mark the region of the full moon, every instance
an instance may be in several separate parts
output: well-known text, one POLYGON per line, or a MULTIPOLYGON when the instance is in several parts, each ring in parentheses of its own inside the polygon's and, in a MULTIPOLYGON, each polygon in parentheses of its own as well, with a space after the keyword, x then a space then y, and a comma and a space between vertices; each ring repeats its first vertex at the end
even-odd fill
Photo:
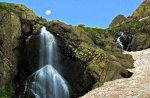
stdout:
POLYGON ((50 15, 51 14, 51 10, 47 10, 45 11, 46 15, 50 15))

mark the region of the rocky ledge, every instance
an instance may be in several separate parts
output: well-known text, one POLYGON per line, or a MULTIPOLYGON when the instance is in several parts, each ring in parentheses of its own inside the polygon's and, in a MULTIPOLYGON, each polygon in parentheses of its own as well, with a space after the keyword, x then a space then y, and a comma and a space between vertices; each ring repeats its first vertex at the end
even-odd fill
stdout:
POLYGON ((144 50, 135 52, 124 52, 132 55, 135 61, 134 64, 135 69, 129 70, 132 71, 134 73, 132 77, 127 79, 120 79, 110 82, 105 82, 103 86, 93 90, 94 91, 91 91, 81 98, 150 98, 150 70, 150 56, 149 58, 150 53, 150 49, 148 49, 144 50))

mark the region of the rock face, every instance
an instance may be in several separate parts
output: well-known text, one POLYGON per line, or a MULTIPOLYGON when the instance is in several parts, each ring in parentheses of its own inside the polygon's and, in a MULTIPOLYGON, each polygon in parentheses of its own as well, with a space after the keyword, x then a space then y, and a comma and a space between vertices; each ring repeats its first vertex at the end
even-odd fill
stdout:
POLYGON ((133 35, 133 38, 131 44, 131 50, 135 50, 134 51, 138 50, 142 50, 150 47, 150 35, 142 33, 135 33, 137 34, 133 35))
MULTIPOLYGON (((82 95, 87 91, 88 91, 93 88, 95 88, 102 85, 104 82, 116 79, 118 78, 129 77, 133 74, 126 70, 126 68, 133 68, 132 64, 133 62, 132 57, 130 56, 124 55, 121 53, 121 49, 118 48, 116 44, 116 50, 114 46, 115 44, 115 40, 113 43, 111 40, 112 45, 110 45, 111 49, 106 52, 93 43, 93 42, 88 35, 82 28, 78 27, 69 26, 61 22, 57 21, 53 21, 49 23, 48 22, 47 27, 51 32, 58 37, 58 40, 62 39, 61 42, 64 41, 64 44, 58 44, 60 48, 60 50, 65 49, 60 53, 64 56, 61 58, 68 58, 68 57, 76 60, 76 62, 80 62, 80 68, 84 70, 81 70, 79 69, 80 76, 76 75, 79 77, 75 77, 73 73, 70 73, 75 71, 71 71, 72 69, 67 69, 69 68, 71 68, 71 66, 78 66, 74 63, 75 62, 70 60, 70 63, 66 62, 69 60, 67 59, 62 59, 67 63, 63 63, 62 61, 63 66, 67 66, 64 68, 68 68, 64 71, 67 73, 67 74, 65 74, 66 79, 68 80, 71 85, 73 85, 74 89, 76 90, 78 95, 82 95), (131 60, 126 61, 128 57, 131 60), (68 77, 68 72, 70 75, 68 77), (108 55, 112 54, 111 55, 111 56, 108 55), (69 78, 72 77, 72 79, 69 78)), ((77 74, 79 73, 74 73, 77 74)))
MULTIPOLYGON (((6 92, 4 91, 10 92, 14 92, 14 87, 17 87, 15 86, 14 85, 14 80, 17 75, 18 71, 18 66, 20 59, 21 55, 20 53, 22 52, 24 43, 24 39, 22 31, 25 31, 21 28, 24 28, 24 21, 34 21, 37 16, 31 11, 22 5, 17 5, 6 3, 0 3, 0 83, 1 87, 0 88, 0 92, 6 92)), ((29 32, 31 31, 26 31, 29 32)))
POLYGON ((132 17, 143 18, 149 16, 150 16, 150 0, 145 0, 134 12, 132 15, 132 17))
MULTIPOLYGON (((83 29, 84 28, 67 25, 59 21, 52 21, 46 24, 45 24, 48 30, 55 35, 59 49, 60 53, 60 61, 62 66, 63 67, 59 68, 61 74, 67 81, 71 88, 71 96, 72 98, 80 96, 92 89, 102 85, 104 82, 120 78, 126 78, 132 76, 132 73, 131 73, 125 69, 129 68, 133 68, 133 61, 131 56, 122 54, 121 52, 122 52, 120 48, 117 48, 117 47, 114 40, 111 45, 108 38, 107 46, 108 45, 110 44, 110 50, 105 51, 97 46, 93 41, 88 35, 86 31, 83 29), (115 47, 113 46, 116 45, 115 47)), ((34 34, 30 37, 29 36, 29 41, 26 41, 26 47, 24 52, 22 56, 21 65, 19 72, 21 79, 22 82, 31 74, 37 70, 37 67, 36 67, 39 55, 39 35, 38 37, 39 31, 39 27, 34 34), (23 67, 24 69, 21 68, 23 67)))
POLYGON ((11 90, 13 90, 12 86, 13 82, 12 82, 14 78, 17 73, 17 65, 19 61, 19 40, 21 36, 21 25, 20 18, 15 14, 11 12, 9 12, 5 10, 0 10, 0 82, 1 88, 0 86, 0 91, 11 90))
POLYGON ((126 18, 124 15, 117 15, 112 21, 110 25, 109 26, 109 27, 113 27, 122 23, 126 18))
POLYGON ((150 26, 149 27, 150 21, 150 2, 149 0, 145 0, 133 13, 133 14, 125 19, 125 20, 114 27, 113 28, 109 28, 110 30, 110 32, 114 32, 115 36, 117 35, 117 32, 124 32, 125 36, 123 39, 123 42, 122 42, 124 46, 128 46, 129 44, 130 48, 129 46, 129 51, 135 51, 149 48, 149 44, 150 26))
POLYGON ((134 73, 132 77, 127 79, 120 79, 110 82, 105 82, 103 86, 93 90, 94 91, 91 91, 82 97, 80 98, 134 98, 132 97, 141 98, 149 98, 150 96, 150 77, 148 77, 150 74, 150 56, 149 58, 150 53, 150 49, 146 49, 148 50, 144 50, 135 52, 128 52, 129 55, 130 53, 133 57, 135 61, 134 64, 135 69, 129 70, 132 71, 134 73))

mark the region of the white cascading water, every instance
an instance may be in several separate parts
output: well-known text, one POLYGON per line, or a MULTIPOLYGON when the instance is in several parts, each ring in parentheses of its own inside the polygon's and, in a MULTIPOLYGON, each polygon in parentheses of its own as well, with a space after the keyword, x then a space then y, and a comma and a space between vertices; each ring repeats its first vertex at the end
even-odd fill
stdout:
POLYGON ((120 46, 121 46, 122 49, 124 49, 124 47, 122 43, 120 38, 125 35, 124 34, 123 32, 119 32, 120 34, 121 35, 117 38, 116 43, 117 44, 120 46))
POLYGON ((54 37, 51 33, 46 30, 46 27, 43 26, 41 29, 40 38, 40 56, 39 67, 40 69, 27 78, 25 92, 28 88, 33 93, 36 98, 69 98, 69 92, 67 84, 63 78, 59 73, 53 66, 59 65, 57 58, 58 60, 58 58, 56 42, 54 37))

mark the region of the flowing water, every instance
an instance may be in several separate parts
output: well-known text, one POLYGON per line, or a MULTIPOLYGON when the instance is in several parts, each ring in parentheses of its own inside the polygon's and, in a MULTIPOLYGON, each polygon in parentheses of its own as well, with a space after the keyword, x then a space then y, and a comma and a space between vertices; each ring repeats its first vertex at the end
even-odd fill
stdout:
POLYGON ((58 53, 57 48, 56 42, 54 37, 51 33, 46 30, 46 27, 42 27, 41 29, 40 38, 40 56, 39 65, 38 65, 40 69, 34 73, 30 76, 28 78, 26 82, 25 93, 28 89, 29 90, 33 93, 36 98, 69 98, 69 92, 68 87, 65 81, 61 75, 59 73, 54 67, 54 66, 58 66, 59 67, 60 65, 58 60, 59 56, 57 53, 58 53))
POLYGON ((129 51, 131 43, 132 37, 130 34, 130 32, 128 35, 124 35, 124 32, 119 32, 119 36, 120 35, 116 40, 116 44, 118 44, 123 50, 128 51, 129 51), (125 36, 129 39, 125 40, 128 41, 128 44, 126 45, 123 44, 121 40, 122 37, 126 37, 125 36))
POLYGON ((119 32, 120 34, 121 35, 117 38, 116 43, 117 44, 120 46, 121 46, 122 49, 124 49, 124 47, 122 43, 120 38, 125 35, 124 34, 123 32, 119 32))

